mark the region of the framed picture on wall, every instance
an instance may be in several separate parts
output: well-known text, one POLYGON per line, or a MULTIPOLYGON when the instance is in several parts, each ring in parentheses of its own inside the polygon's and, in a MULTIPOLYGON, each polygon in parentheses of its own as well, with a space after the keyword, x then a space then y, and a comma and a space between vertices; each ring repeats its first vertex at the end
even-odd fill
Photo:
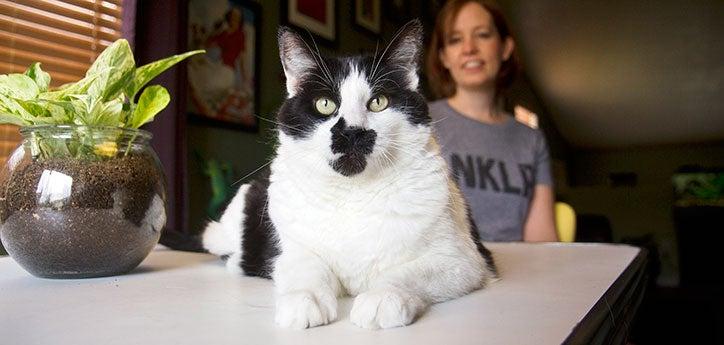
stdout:
POLYGON ((307 30, 320 38, 327 43, 336 43, 337 30, 336 17, 336 0, 288 0, 282 2, 282 18, 286 20, 286 24, 292 25, 303 30, 307 30))
POLYGON ((380 0, 354 0, 354 21, 356 25, 373 33, 378 35, 381 31, 381 4, 380 0))
POLYGON ((258 112, 259 86, 259 34, 261 30, 261 18, 259 5, 253 2, 244 0, 189 0, 188 37, 188 49, 205 49, 206 53, 192 57, 188 64, 188 112, 192 115, 191 119, 227 128, 236 128, 251 131, 258 131, 258 118, 254 115, 258 112))

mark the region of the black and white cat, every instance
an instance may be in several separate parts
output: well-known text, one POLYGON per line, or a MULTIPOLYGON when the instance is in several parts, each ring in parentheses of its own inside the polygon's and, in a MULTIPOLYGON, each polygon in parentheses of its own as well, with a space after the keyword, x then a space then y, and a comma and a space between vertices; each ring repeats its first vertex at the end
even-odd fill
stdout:
POLYGON ((426 101, 418 92, 418 60, 421 48, 422 27, 414 20, 399 31, 388 47, 372 56, 359 57, 325 58, 316 53, 294 32, 282 27, 278 36, 288 95, 279 112, 279 143, 268 177, 241 187, 218 222, 209 223, 203 235, 203 245, 209 252, 227 257, 227 267, 249 275, 273 278, 277 295, 276 322, 283 327, 304 328, 327 324, 337 319, 337 298, 345 293, 355 297, 350 316, 352 323, 365 328, 385 328, 408 325, 431 304, 458 297, 484 286, 497 276, 492 256, 480 242, 474 225, 470 222, 465 201, 448 172, 432 134, 426 101))

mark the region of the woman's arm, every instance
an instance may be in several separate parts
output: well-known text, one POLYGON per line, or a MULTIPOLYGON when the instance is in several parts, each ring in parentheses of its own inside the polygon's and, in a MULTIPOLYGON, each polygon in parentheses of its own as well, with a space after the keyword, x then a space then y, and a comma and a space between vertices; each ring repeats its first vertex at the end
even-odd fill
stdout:
POLYGON ((558 241, 555 225, 554 206, 554 196, 553 187, 546 185, 536 185, 527 218, 524 227, 523 239, 527 242, 553 242, 558 241))

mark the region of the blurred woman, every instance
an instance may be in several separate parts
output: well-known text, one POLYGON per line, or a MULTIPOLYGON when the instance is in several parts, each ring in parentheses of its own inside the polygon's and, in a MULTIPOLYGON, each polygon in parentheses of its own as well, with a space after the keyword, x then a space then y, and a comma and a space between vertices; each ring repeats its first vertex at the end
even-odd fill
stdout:
POLYGON ((451 0, 444 5, 437 18, 427 57, 427 76, 431 87, 438 100, 429 104, 437 137, 450 168, 468 202, 482 239, 486 241, 557 241, 553 212, 554 196, 547 143, 542 132, 520 123, 503 109, 505 92, 514 79, 518 66, 514 53, 515 44, 502 13, 495 7, 485 1, 465 0, 451 0))

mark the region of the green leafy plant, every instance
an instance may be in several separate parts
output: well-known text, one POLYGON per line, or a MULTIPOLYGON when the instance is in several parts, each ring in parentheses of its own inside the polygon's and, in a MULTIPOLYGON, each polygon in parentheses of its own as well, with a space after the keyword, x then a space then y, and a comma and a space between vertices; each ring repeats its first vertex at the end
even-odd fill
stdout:
POLYGON ((198 50, 168 57, 137 68, 129 42, 120 38, 102 52, 87 71, 84 78, 76 82, 63 85, 56 89, 50 90, 50 75, 42 70, 39 63, 32 63, 24 73, 0 75, 0 123, 22 126, 55 125, 86 126, 73 135, 77 138, 60 142, 41 143, 42 138, 32 138, 31 147, 33 155, 45 158, 60 156, 99 158, 116 156, 121 148, 113 139, 97 143, 90 132, 92 127, 138 128, 154 119, 170 102, 170 95, 162 85, 152 85, 144 88, 152 79, 179 62, 193 55, 205 52, 198 50))

